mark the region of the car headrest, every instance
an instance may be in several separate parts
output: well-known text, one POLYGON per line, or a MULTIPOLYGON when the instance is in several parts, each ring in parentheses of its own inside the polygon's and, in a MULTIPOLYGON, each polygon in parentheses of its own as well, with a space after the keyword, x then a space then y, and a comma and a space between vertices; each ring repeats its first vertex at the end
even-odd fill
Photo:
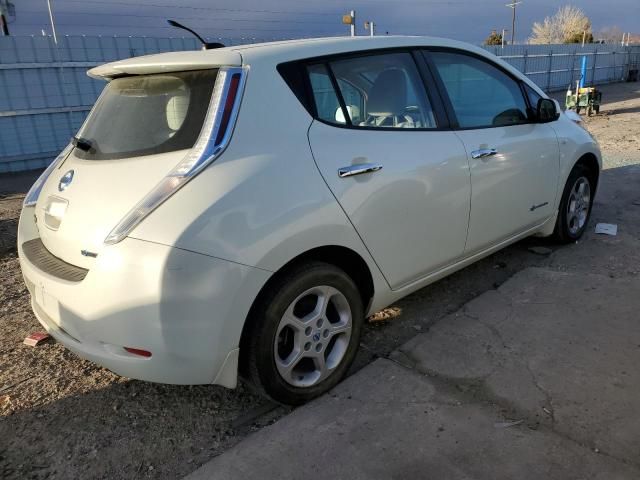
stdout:
POLYGON ((405 112, 407 105, 407 87, 405 74, 400 69, 390 69, 384 71, 379 74, 371 88, 368 98, 367 113, 373 116, 394 116, 401 115, 405 112))
POLYGON ((179 130, 183 123, 186 116, 189 105, 189 95, 179 95, 171 97, 167 103, 166 112, 167 124, 171 130, 175 131, 179 130))
MULTIPOLYGON (((356 106, 346 105, 347 112, 351 120, 359 119, 360 115, 360 108, 356 106)), ((342 108, 338 107, 335 113, 335 118, 336 122, 344 124, 346 121, 342 108)))

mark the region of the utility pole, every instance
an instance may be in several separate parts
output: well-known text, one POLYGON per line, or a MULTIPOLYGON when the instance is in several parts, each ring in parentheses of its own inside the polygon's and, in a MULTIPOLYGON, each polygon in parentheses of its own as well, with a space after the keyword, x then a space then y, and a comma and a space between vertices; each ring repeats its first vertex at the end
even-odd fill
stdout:
POLYGON ((520 1, 513 0, 511 4, 506 4, 506 6, 512 8, 512 21, 511 40, 511 44, 513 45, 515 41, 515 35, 516 13, 516 9, 517 5, 521 4, 524 2, 520 1))
POLYGON ((9 15, 8 8, 8 4, 6 0, 0 0, 0 25, 2 32, 4 36, 9 36, 8 23, 7 19, 9 15))
POLYGON ((375 36, 375 22, 373 21, 365 21, 364 24, 365 30, 369 30, 370 35, 371 37, 375 36))
POLYGON ((508 30, 504 28, 502 30, 501 43, 501 47, 504 48, 505 44, 505 37, 506 33, 508 30))
POLYGON ((356 17, 355 10, 351 10, 350 13, 352 21, 351 24, 351 37, 355 37, 356 35, 355 29, 356 27, 355 21, 356 23, 356 17))
POLYGON ((48 10, 52 29, 52 33, 54 41, 54 42, 57 46, 57 38, 53 15, 52 11, 51 0, 47 0, 48 10))

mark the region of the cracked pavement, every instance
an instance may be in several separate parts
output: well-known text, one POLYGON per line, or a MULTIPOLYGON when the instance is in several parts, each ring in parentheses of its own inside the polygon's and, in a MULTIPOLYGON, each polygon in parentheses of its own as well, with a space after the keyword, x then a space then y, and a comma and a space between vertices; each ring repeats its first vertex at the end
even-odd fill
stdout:
POLYGON ((451 314, 434 323, 399 348, 357 372, 331 392, 256 433, 193 473, 189 480, 248 478, 308 478, 393 479, 408 478, 463 479, 640 479, 640 352, 640 256, 637 251, 640 238, 640 166, 634 165, 604 171, 589 231, 580 243, 556 249, 541 266, 524 269, 493 290, 485 292, 451 314), (592 233, 597 221, 617 223, 620 231, 615 238, 592 233))

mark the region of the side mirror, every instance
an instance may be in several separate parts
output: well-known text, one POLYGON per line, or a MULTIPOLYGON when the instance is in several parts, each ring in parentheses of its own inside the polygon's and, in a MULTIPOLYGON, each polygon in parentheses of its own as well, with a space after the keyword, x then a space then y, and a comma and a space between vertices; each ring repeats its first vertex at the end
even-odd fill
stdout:
POLYGON ((555 121, 560 117, 560 108, 558 103, 554 100, 545 98, 542 98, 538 101, 536 113, 536 117, 539 123, 547 123, 555 121))

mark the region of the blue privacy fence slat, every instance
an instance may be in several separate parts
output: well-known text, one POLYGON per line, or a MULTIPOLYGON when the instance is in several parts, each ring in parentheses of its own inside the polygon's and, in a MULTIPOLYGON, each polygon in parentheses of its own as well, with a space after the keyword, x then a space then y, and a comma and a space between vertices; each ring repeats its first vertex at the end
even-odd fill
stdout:
MULTIPOLYGON (((87 77, 86 71, 96 65, 129 57, 171 51, 197 50, 201 46, 193 37, 179 38, 83 36, 60 36, 56 45, 50 36, 0 36, 0 174, 44 167, 62 150, 72 136, 79 128, 104 86, 104 82, 87 77)), ((624 47, 617 45, 508 45, 483 47, 527 75, 542 88, 549 91, 567 88, 579 79, 581 58, 587 56, 587 84, 598 84, 619 81, 626 77, 631 64, 635 69, 640 62, 640 47, 624 47)), ((235 45, 266 42, 277 39, 251 37, 237 38, 220 37, 207 39, 229 45, 235 45)))

